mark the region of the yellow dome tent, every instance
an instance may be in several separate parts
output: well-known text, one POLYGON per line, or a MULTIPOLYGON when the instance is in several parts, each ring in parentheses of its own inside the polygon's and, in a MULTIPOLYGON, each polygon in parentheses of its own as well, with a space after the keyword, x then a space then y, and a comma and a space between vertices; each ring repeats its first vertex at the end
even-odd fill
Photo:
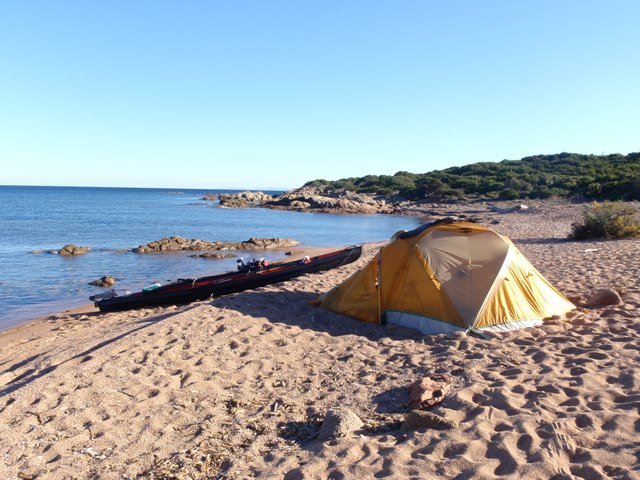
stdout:
POLYGON ((391 242, 384 246, 372 261, 341 284, 319 297, 315 304, 336 312, 370 323, 392 323, 416 329, 426 334, 451 332, 459 330, 492 331, 512 330, 541 324, 543 319, 556 315, 562 315, 576 307, 560 293, 531 265, 510 240, 486 227, 470 222, 448 218, 426 224, 412 231, 397 234, 391 242))

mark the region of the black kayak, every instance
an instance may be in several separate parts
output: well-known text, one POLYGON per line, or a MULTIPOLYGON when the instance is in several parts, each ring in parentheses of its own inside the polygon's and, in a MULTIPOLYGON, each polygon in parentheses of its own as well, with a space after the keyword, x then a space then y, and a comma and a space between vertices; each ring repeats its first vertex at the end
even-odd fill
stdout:
POLYGON ((147 288, 135 293, 123 295, 111 294, 89 297, 102 312, 119 311, 143 307, 178 304, 187 303, 256 288, 288 280, 304 274, 317 272, 332 269, 355 261, 361 256, 362 246, 353 246, 341 250, 289 262, 271 264, 265 266, 259 262, 247 265, 242 265, 240 270, 212 276, 190 279, 181 279, 173 283, 151 289, 147 288))

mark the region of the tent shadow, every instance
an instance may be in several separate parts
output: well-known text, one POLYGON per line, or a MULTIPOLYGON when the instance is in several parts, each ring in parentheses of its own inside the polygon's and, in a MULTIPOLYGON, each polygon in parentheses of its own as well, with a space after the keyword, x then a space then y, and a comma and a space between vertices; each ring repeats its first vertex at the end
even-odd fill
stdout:
POLYGON ((287 290, 275 291, 269 291, 253 290, 213 299, 211 305, 222 309, 233 310, 248 316, 265 318, 271 322, 327 333, 332 336, 355 335, 362 336, 372 341, 378 341, 384 339, 404 340, 408 339, 421 340, 424 336, 419 332, 410 329, 394 326, 384 326, 362 322, 312 305, 309 302, 317 298, 318 294, 309 292, 303 292, 287 290))

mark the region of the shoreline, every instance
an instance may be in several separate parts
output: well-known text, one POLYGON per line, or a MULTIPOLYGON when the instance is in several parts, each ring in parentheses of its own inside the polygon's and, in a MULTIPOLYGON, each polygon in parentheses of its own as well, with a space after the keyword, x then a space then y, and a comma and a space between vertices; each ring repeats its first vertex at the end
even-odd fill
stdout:
MULTIPOLYGON (((501 216, 487 209, 488 200, 478 200, 473 202, 461 203, 431 204, 419 208, 415 207, 391 213, 375 213, 381 215, 388 215, 396 217, 410 217, 417 218, 423 221, 440 217, 454 215, 466 215, 474 219, 482 221, 489 225, 492 220, 501 216)), ((34 321, 60 315, 70 310, 92 304, 87 300, 86 304, 76 301, 69 298, 58 307, 41 308, 36 305, 35 314, 27 314, 24 320, 19 319, 7 321, 7 325, 0 325, 0 332, 34 321)), ((581 208, 586 204, 553 199, 551 200, 533 200, 528 203, 532 210, 567 206, 581 208)), ((519 204, 519 202, 502 200, 498 200, 494 202, 497 206, 511 207, 519 204)), ((295 247, 282 250, 309 249, 320 249, 324 247, 295 247)), ((335 212, 331 215, 346 215, 343 213, 335 212)), ((366 212, 354 215, 367 215, 366 212)))
MULTIPOLYGON (((92 313, 100 314, 99 310, 94 306, 92 302, 88 301, 88 303, 75 306, 71 306, 43 314, 39 314, 24 320, 4 327, 0 327, 0 335, 6 332, 35 323, 45 322, 57 319, 62 317, 92 313)), ((312 256, 317 255, 338 249, 338 247, 312 247, 297 246, 284 249, 280 249, 283 253, 282 257, 271 262, 283 262, 297 260, 301 259, 305 256, 312 256), (285 251, 292 254, 285 255, 285 251)), ((256 251, 256 255, 260 252, 256 251)))
MULTIPOLYGON (((561 199, 547 199, 543 200, 535 200, 528 202, 530 210, 511 212, 506 216, 499 212, 485 208, 488 203, 485 199, 467 203, 440 204, 430 208, 411 209, 393 213, 377 213, 379 214, 397 216, 407 216, 419 218, 424 222, 440 217, 453 216, 465 216, 495 228, 501 218, 512 220, 519 218, 526 221, 528 214, 534 214, 538 211, 547 210, 553 211, 557 208, 566 208, 570 210, 573 219, 577 219, 579 211, 585 206, 585 202, 573 202, 561 199)), ((39 314, 22 321, 0 328, 0 334, 34 323, 45 322, 68 316, 92 313, 100 313, 89 300, 86 304, 78 305, 71 305, 67 308, 58 309, 44 314, 39 314)), ((310 256, 337 249, 339 247, 312 247, 297 246, 284 249, 276 249, 283 251, 283 257, 273 261, 285 261, 302 258, 306 255, 310 256), (285 251, 291 252, 292 256, 284 256, 285 251)), ((517 201, 498 200, 491 203, 506 208, 521 204, 517 201)), ((386 242, 364 244, 377 246, 382 245, 386 242)), ((555 239, 569 241, 565 235, 555 239)), ((613 242, 617 240, 599 240, 595 242, 613 242)), ((512 238, 519 248, 518 241, 512 238)), ((565 226, 564 233, 569 231, 565 226)), ((333 213, 337 215, 345 215, 340 213, 333 213)))
POLYGON ((541 327, 503 333, 494 341, 458 334, 425 336, 399 327, 364 324, 309 305, 308 301, 339 283, 371 260, 380 244, 366 244, 362 259, 350 265, 259 289, 186 305, 101 314, 95 311, 69 311, 0 332, 0 477, 29 478, 172 476, 247 478, 359 478, 386 477, 547 478, 563 476, 626 478, 621 474, 638 466, 636 391, 640 382, 635 366, 640 360, 640 240, 566 242, 566 235, 580 209, 571 205, 543 205, 525 213, 482 213, 485 223, 508 237, 545 277, 566 296, 585 296, 604 286, 623 290, 623 303, 570 314, 567 320, 551 320, 541 327), (439 373, 453 376, 453 389, 432 412, 460 426, 451 430, 415 430, 398 434, 396 422, 406 414, 407 386, 419 377, 439 373), (364 421, 364 427, 356 433, 325 443, 314 436, 327 409, 348 407, 364 421))

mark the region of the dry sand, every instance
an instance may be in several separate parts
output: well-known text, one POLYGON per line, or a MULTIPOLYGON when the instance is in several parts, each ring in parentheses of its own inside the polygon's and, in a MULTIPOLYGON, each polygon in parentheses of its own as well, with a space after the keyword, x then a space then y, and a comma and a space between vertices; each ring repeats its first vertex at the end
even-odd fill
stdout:
POLYGON ((308 301, 341 281, 371 258, 379 246, 369 245, 359 262, 324 274, 305 276, 287 283, 186 306, 104 314, 92 311, 64 313, 0 333, 0 478, 283 478, 290 479, 431 478, 481 479, 486 478, 640 478, 640 283, 639 241, 571 242, 564 240, 580 209, 574 205, 543 203, 525 213, 477 215, 499 232, 510 236, 532 263, 566 295, 585 295, 605 286, 624 291, 622 304, 573 313, 568 320, 550 321, 543 327, 512 332, 489 340, 458 334, 425 337, 409 330, 363 324, 308 305, 308 301), (397 428, 406 411, 407 385, 429 373, 449 373, 455 384, 444 402, 430 411, 459 423, 457 428, 440 431, 426 429, 399 433, 397 428), (322 443, 316 435, 325 411, 338 405, 350 408, 366 423, 361 431, 322 443))

